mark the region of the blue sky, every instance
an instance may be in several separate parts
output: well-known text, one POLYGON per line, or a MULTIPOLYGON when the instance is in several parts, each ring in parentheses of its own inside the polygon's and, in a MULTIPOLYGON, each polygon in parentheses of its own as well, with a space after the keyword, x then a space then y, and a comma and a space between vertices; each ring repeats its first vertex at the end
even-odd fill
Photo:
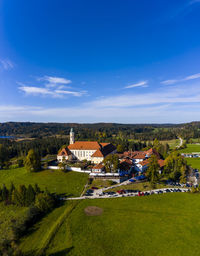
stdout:
POLYGON ((129 123, 176 123, 200 120, 200 0, 83 0, 0 0, 0 122, 13 121, 62 122, 106 122, 129 123))

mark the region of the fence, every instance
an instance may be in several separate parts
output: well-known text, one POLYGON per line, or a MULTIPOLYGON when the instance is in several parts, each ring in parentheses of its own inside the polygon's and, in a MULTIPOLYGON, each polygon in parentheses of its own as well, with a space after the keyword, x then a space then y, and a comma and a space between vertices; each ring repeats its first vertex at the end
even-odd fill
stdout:
MULTIPOLYGON (((91 173, 91 171, 89 170, 83 170, 79 167, 75 167, 67 166, 64 168, 69 171, 73 171, 83 173, 91 173)), ((49 167, 46 169, 55 170, 61 169, 57 166, 47 166, 49 167)))

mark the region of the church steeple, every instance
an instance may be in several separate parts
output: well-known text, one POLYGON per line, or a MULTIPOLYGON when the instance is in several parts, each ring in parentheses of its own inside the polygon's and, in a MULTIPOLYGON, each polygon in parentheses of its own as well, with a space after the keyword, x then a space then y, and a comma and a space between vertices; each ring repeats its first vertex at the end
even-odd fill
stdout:
POLYGON ((70 133, 70 144, 74 144, 75 141, 74 136, 73 128, 71 128, 70 133))

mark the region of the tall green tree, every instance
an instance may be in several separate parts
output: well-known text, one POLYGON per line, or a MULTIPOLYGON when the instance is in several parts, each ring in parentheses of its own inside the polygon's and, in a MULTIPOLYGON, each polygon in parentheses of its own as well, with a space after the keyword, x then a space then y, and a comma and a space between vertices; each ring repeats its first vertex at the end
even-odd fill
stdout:
POLYGON ((149 159, 148 169, 147 170, 146 174, 149 180, 152 184, 156 183, 159 179, 159 170, 160 166, 159 166, 157 157, 154 155, 152 155, 149 159))
POLYGON ((184 176, 187 176, 189 170, 187 164, 186 160, 176 151, 173 151, 165 160, 165 164, 164 173, 166 177, 170 178, 175 181, 178 181, 182 175, 182 179, 185 179, 184 176))
POLYGON ((0 145, 0 168, 4 167, 4 166, 8 160, 9 158, 9 153, 5 145, 1 144, 0 145))
POLYGON ((106 172, 117 172, 117 171, 119 168, 119 158, 117 154, 111 154, 107 156, 106 157, 103 162, 104 162, 105 168, 106 168, 106 172))
POLYGON ((39 154, 38 154, 32 149, 30 150, 29 151, 27 157, 25 159, 24 164, 26 169, 30 172, 36 172, 41 170, 41 160, 39 154))
POLYGON ((29 184, 29 185, 26 191, 26 195, 25 202, 26 206, 29 206, 34 203, 35 199, 35 194, 36 194, 32 186, 32 185, 29 184))

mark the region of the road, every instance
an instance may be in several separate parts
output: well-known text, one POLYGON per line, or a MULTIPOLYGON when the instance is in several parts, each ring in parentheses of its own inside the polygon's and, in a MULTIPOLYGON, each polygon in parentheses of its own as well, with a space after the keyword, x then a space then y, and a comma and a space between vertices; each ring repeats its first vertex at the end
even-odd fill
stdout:
POLYGON ((178 148, 182 146, 183 144, 183 139, 180 137, 179 136, 180 144, 176 147, 178 148))

